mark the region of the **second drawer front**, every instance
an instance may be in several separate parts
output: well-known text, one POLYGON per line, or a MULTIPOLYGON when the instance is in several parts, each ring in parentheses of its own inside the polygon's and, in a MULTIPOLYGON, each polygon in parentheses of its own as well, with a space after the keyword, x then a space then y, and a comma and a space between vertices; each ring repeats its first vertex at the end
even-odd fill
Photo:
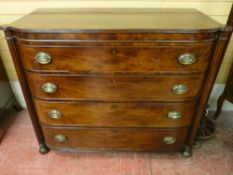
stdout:
POLYGON ((68 148, 85 149, 118 150, 137 150, 158 151, 178 150, 182 149, 185 139, 187 134, 188 128, 176 129, 151 129, 139 128, 135 129, 129 128, 68 128, 49 127, 41 126, 45 136, 45 140, 47 145, 54 148, 68 148))
POLYGON ((43 124, 62 126, 60 125, 79 126, 96 126, 119 127, 181 127, 190 125, 195 108, 196 104, 196 101, 192 101, 183 103, 100 103, 84 102, 80 103, 76 102, 71 103, 57 102, 51 102, 34 99, 34 101, 37 113, 40 120, 43 124))
POLYGON ((197 75, 191 76, 159 76, 153 77, 127 76, 92 76, 62 75, 53 75, 37 74, 27 73, 28 82, 33 96, 46 99, 89 100, 185 100, 196 97, 198 95, 201 88, 204 77, 204 74, 197 75))

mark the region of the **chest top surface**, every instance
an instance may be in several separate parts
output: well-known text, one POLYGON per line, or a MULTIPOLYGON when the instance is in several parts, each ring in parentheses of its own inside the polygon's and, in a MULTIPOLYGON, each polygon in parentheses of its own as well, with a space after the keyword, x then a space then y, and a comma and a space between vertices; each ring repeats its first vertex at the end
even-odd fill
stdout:
POLYGON ((153 30, 157 31, 174 30, 218 30, 224 27, 224 26, 208 17, 208 16, 194 9, 39 9, 31 13, 18 20, 11 25, 12 28, 24 30, 34 30, 41 31, 64 30, 72 31, 89 30, 153 30))

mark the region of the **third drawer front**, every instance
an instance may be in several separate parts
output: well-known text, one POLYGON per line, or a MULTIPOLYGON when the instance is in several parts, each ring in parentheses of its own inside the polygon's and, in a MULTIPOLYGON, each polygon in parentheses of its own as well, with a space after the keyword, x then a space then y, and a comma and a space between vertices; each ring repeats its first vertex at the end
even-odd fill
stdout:
POLYGON ((67 103, 63 102, 57 102, 43 101, 35 99, 34 100, 37 114, 41 122, 48 125, 60 126, 64 125, 69 126, 96 126, 119 127, 182 127, 190 125, 194 112, 196 105, 196 101, 190 101, 183 103, 110 103, 78 102, 71 102, 67 103))
POLYGON ((97 76, 75 75, 43 74, 39 74, 27 73, 28 82, 33 96, 44 99, 75 100, 144 100, 186 100, 191 99, 197 97, 202 86, 202 83, 204 78, 204 74, 199 74, 191 76, 156 76, 152 77, 148 76, 97 76))

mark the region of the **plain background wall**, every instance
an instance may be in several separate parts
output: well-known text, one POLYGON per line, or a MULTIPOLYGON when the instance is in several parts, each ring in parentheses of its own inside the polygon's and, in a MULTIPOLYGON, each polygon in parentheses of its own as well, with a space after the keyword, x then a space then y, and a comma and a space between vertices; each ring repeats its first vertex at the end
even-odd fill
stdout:
MULTIPOLYGON (((140 0, 101 0, 103 1, 97 0, 39 0, 0 0, 0 25, 6 25, 16 20, 38 8, 102 8, 168 8, 195 8, 219 22, 225 24, 227 20, 233 0, 140 0)), ((23 106, 25 105, 22 95, 13 63, 7 46, 2 32, 0 32, 0 52, 1 58, 6 69, 14 91, 18 99, 23 106)), ((217 78, 215 86, 211 96, 210 101, 211 109, 215 109, 216 104, 216 100, 223 90, 226 79, 231 65, 233 61, 233 39, 231 39, 230 43, 225 56, 224 60, 217 78)), ((225 110, 233 110, 233 105, 227 102, 223 105, 225 110)))

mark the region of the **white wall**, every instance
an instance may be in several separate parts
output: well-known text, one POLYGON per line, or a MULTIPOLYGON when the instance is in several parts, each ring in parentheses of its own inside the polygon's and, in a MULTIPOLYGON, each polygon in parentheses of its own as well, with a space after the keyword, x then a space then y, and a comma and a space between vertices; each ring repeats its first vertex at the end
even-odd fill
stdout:
MULTIPOLYGON (((217 105, 217 101, 219 97, 222 93, 224 89, 225 85, 226 84, 215 84, 210 97, 209 102, 210 107, 209 110, 216 110, 217 105)), ((225 99, 222 110, 225 111, 233 111, 233 104, 229 102, 226 100, 225 99)))

